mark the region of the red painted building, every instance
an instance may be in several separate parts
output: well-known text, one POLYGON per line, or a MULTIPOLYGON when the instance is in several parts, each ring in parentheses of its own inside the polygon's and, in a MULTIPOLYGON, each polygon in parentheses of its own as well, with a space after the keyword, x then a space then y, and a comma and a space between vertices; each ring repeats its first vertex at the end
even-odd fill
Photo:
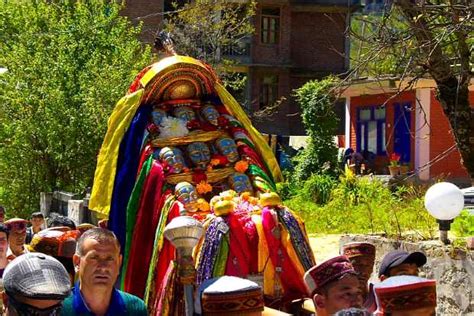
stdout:
MULTIPOLYGON (((380 174, 386 174, 390 153, 396 153, 401 156, 400 160, 408 165, 411 171, 416 173, 421 180, 429 180, 435 178, 447 179, 461 183, 470 183, 467 172, 461 163, 461 157, 455 145, 453 135, 448 120, 435 96, 435 84, 433 80, 419 80, 417 86, 399 94, 395 94, 396 87, 403 83, 391 80, 372 82, 366 80, 351 84, 344 93, 346 102, 345 135, 346 148, 350 147, 359 152, 368 151, 375 154, 375 171, 380 174)), ((470 103, 474 112, 474 83, 470 88, 470 103)))
MULTIPOLYGON (((248 112, 253 113, 284 98, 277 113, 271 117, 254 123, 261 132, 269 134, 288 135, 304 135, 304 129, 302 125, 298 106, 292 96, 293 90, 300 87, 309 80, 322 78, 332 73, 337 75, 348 70, 348 60, 345 56, 349 48, 349 43, 344 33, 351 13, 359 7, 360 0, 258 0, 255 21, 255 33, 252 37, 245 52, 232 56, 232 49, 227 56, 235 58, 240 62, 239 71, 245 72, 248 76, 247 87, 243 94, 247 101, 245 105, 248 112)), ((123 14, 129 16, 134 22, 143 21, 143 41, 152 43, 155 32, 160 27, 162 12, 168 8, 170 1, 133 0, 127 2, 123 14)))

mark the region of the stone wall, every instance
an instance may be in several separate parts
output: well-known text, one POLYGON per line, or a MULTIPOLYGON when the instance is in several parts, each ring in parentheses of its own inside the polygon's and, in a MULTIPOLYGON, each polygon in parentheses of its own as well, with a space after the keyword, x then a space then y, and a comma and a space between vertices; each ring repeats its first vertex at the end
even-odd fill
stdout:
POLYGON ((474 315, 474 251, 466 251, 456 250, 451 246, 446 246, 437 241, 425 241, 416 243, 406 242, 401 242, 380 237, 372 236, 349 235, 341 237, 340 245, 351 242, 367 242, 375 244, 377 253, 374 274, 370 280, 377 282, 378 280, 377 275, 380 262, 384 255, 392 250, 401 249, 409 252, 420 251, 426 254, 428 261, 421 271, 420 276, 431 279, 437 279, 437 294, 438 300, 437 315, 474 315))

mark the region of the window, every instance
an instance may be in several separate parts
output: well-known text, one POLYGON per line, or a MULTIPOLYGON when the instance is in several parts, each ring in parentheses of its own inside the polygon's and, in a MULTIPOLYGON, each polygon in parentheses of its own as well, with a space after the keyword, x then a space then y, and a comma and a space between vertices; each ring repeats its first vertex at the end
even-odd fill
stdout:
POLYGON ((386 124, 385 119, 386 115, 385 107, 377 107, 358 108, 357 127, 357 151, 360 152, 368 151, 378 155, 384 155, 386 151, 386 124))
POLYGON ((260 105, 260 109, 273 104, 277 101, 278 95, 278 76, 276 75, 265 75, 262 79, 261 86, 260 105))
POLYGON ((279 40, 280 18, 280 8, 262 8, 261 17, 261 43, 268 44, 278 44, 279 40))

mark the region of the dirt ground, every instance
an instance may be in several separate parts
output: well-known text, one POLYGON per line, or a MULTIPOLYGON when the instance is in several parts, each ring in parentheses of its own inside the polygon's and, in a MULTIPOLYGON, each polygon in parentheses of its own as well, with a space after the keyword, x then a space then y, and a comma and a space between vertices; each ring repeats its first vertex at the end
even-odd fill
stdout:
POLYGON ((309 238, 311 247, 314 253, 316 260, 318 264, 326 260, 339 255, 339 240, 342 235, 338 234, 321 235, 317 234, 309 234, 309 238))

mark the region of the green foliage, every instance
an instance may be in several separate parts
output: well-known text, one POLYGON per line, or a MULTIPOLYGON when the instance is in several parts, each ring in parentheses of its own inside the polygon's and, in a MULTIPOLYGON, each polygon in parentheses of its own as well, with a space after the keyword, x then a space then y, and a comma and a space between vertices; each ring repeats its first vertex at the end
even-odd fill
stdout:
POLYGON ((334 171, 337 165, 337 148, 334 142, 334 137, 338 119, 334 111, 334 106, 336 98, 333 88, 337 85, 338 81, 337 77, 329 77, 320 81, 315 80, 308 82, 300 88, 295 90, 295 97, 301 108, 303 124, 310 139, 309 143, 306 149, 300 153, 294 160, 296 166, 294 174, 296 181, 302 181, 307 179, 313 174, 334 171))
POLYGON ((452 224, 452 230, 458 238, 459 237, 465 237, 474 236, 474 215, 473 215, 467 210, 463 210, 459 216, 455 218, 454 222, 452 224))
POLYGON ((137 72, 151 61, 151 50, 142 45, 137 38, 140 30, 119 14, 121 6, 113 2, 103 0, 75 1, 60 0, 54 1, 1 1, 0 7, 0 65, 9 70, 0 77, 0 182, 1 192, 0 201, 20 216, 38 208, 39 192, 59 189, 80 192, 91 185, 98 152, 107 127, 107 120, 115 104, 124 94, 137 72))
POLYGON ((234 89, 239 88, 246 82, 242 75, 236 76, 234 67, 238 64, 232 57, 248 54, 250 42, 254 29, 252 18, 255 14, 256 2, 252 1, 237 2, 222 0, 195 0, 180 5, 174 3, 175 12, 166 16, 164 23, 164 29, 171 33, 175 43, 176 51, 180 54, 187 55, 204 60, 217 71, 226 86, 234 89))
MULTIPOLYGON (((423 200, 424 192, 414 187, 402 187, 393 192, 378 180, 365 177, 355 177, 353 173, 348 170, 345 175, 341 176, 340 181, 333 188, 329 199, 325 204, 317 203, 303 194, 297 195, 285 201, 286 205, 300 214, 304 219, 309 233, 381 233, 387 236, 400 238, 403 233, 409 232, 417 234, 419 238, 431 238, 437 226, 434 219, 428 214, 424 208, 423 200)), ((306 182, 316 181, 312 179, 306 182)))

